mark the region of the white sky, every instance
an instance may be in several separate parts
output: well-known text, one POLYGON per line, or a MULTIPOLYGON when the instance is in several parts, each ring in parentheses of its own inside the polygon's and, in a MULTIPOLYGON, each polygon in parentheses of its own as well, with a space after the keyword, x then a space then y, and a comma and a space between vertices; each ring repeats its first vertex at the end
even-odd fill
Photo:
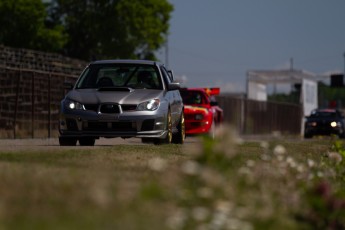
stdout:
MULTIPOLYGON (((290 68, 290 59, 293 58, 293 66, 297 69, 301 69, 318 74, 329 72, 343 72, 344 68, 345 36, 345 0, 169 0, 175 7, 170 24, 168 65, 174 72, 177 77, 186 79, 185 86, 190 87, 205 87, 220 86, 222 92, 245 92, 246 71, 256 69, 285 69, 290 68)), ((165 50, 161 49, 158 56, 162 62, 166 62, 165 50)))

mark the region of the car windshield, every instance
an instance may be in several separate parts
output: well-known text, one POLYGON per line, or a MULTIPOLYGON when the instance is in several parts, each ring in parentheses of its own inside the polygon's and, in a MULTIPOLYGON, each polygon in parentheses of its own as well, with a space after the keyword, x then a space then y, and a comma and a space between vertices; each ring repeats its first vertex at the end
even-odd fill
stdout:
POLYGON ((333 118, 337 117, 337 113, 336 112, 324 111, 316 111, 318 112, 313 112, 310 117, 319 118, 333 118))
POLYGON ((189 105, 202 104, 206 104, 205 101, 204 95, 200 92, 199 91, 185 90, 181 90, 180 93, 182 97, 184 104, 189 105))
POLYGON ((155 66, 150 65, 130 64, 117 64, 94 64, 89 66, 83 73, 77 83, 76 87, 77 89, 92 88, 98 89, 99 88, 130 87, 136 89, 162 89, 162 81, 158 72, 155 66))

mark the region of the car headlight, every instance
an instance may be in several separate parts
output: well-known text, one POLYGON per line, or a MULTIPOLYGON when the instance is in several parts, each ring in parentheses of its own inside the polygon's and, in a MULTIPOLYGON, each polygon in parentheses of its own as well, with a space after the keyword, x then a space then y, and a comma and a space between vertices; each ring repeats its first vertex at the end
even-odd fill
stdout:
POLYGON ((203 114, 196 114, 195 116, 195 120, 203 120, 204 118, 203 114))
POLYGON ((142 111, 153 111, 157 109, 158 109, 158 108, 160 104, 160 100, 158 99, 152 99, 152 100, 141 103, 138 105, 137 110, 142 111))
POLYGON ((341 125, 341 123, 340 122, 336 122, 334 121, 330 123, 331 127, 334 127, 332 128, 336 127, 340 127, 341 125))
POLYGON ((66 100, 65 104, 68 109, 75 110, 84 110, 84 108, 83 104, 80 103, 75 101, 70 100, 66 100))

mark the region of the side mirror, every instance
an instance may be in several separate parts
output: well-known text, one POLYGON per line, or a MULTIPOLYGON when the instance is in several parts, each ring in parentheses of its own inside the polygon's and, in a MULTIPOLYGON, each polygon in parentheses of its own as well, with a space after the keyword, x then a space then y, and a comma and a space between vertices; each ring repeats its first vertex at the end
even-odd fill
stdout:
POLYGON ((171 81, 174 81, 174 75, 172 70, 168 70, 167 72, 168 72, 169 77, 171 81))
POLYGON ((64 85, 64 89, 69 90, 71 90, 73 88, 73 84, 69 82, 64 82, 63 85, 64 85))
POLYGON ((176 83, 169 83, 167 89, 168 87, 168 91, 176 90, 180 89, 180 83, 174 82, 176 83))

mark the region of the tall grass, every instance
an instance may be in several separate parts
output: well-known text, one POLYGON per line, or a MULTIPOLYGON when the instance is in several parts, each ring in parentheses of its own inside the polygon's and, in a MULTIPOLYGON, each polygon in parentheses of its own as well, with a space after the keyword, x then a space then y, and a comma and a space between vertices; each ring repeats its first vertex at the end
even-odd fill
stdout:
POLYGON ((198 229, 345 229, 345 192, 344 188, 345 170, 343 141, 326 138, 306 142, 302 141, 295 142, 282 139, 272 139, 268 141, 244 142, 228 128, 219 130, 214 140, 204 136, 200 142, 181 145, 129 145, 63 148, 42 151, 26 150, 6 152, 0 151, 0 229, 198 229))

